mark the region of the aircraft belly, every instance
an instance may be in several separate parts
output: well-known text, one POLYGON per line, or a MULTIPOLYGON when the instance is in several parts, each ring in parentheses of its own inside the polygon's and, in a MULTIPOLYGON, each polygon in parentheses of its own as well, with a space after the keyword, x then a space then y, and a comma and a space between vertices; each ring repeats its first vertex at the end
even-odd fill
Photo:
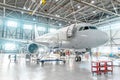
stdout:
POLYGON ((59 47, 62 48, 67 48, 71 49, 72 47, 72 43, 68 42, 66 43, 61 43, 63 44, 59 47))
POLYGON ((96 30, 97 31, 94 30, 92 31, 86 31, 77 33, 76 37, 77 36, 79 37, 76 38, 76 42, 81 45, 78 45, 78 47, 83 48, 90 48, 98 46, 102 44, 106 43, 106 42, 108 39, 106 34, 100 31, 96 30), (83 36, 83 34, 84 34, 84 35, 83 36), (78 41, 77 42, 77 40, 78 40, 78 41))
POLYGON ((79 49, 90 48, 98 46, 105 43, 108 39, 106 37, 108 36, 104 34, 106 33, 102 33, 99 31, 85 31, 81 32, 77 32, 77 33, 74 38, 73 37, 70 41, 62 42, 62 45, 61 43, 59 47, 62 48, 67 48, 74 49, 72 48, 76 49, 79 49))

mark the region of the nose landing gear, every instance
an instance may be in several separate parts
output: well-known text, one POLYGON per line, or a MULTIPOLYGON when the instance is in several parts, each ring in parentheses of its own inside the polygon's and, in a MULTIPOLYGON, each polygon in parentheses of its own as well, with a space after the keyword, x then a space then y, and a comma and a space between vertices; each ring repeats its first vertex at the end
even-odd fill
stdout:
POLYGON ((75 58, 76 63, 77 62, 81 62, 81 58, 78 54, 75 58))

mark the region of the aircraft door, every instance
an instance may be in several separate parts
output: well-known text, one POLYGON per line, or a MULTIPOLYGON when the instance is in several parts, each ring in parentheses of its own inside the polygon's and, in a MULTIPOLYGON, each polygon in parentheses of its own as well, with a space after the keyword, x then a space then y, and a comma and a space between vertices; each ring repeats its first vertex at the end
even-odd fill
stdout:
POLYGON ((69 39, 73 37, 74 37, 74 35, 76 31, 75 25, 72 25, 68 27, 67 32, 67 39, 69 39))

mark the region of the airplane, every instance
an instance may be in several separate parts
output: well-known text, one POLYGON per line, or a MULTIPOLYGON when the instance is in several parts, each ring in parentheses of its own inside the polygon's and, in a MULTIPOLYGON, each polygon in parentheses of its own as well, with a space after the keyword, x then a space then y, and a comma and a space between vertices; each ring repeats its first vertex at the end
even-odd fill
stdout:
POLYGON ((96 27, 91 24, 87 23, 80 23, 76 24, 71 24, 71 25, 57 30, 56 32, 44 34, 45 35, 39 36, 38 33, 37 28, 35 28, 35 43, 30 44, 28 47, 29 52, 33 53, 37 51, 39 47, 38 48, 38 44, 40 44, 46 46, 50 48, 54 48, 67 49, 65 48, 70 49, 91 49, 91 48, 99 46, 105 44, 108 40, 109 39, 107 34, 106 33, 102 31, 97 29, 96 27))

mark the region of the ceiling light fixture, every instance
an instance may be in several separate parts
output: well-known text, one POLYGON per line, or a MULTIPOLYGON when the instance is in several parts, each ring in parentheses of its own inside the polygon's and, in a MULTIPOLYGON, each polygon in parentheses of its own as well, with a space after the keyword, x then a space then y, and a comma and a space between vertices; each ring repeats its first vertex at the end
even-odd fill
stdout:
POLYGON ((109 18, 109 15, 107 15, 106 18, 109 18))
POLYGON ((52 20, 54 18, 51 17, 50 19, 52 20))
POLYGON ((56 14, 56 15, 54 16, 59 17, 61 16, 56 14))
POLYGON ((26 9, 26 7, 23 8, 26 9))
POLYGON ((70 21, 67 23, 72 23, 70 21))
POLYGON ((23 12, 22 10, 21 14, 25 13, 23 12))
POLYGON ((95 3, 96 2, 92 0, 91 3, 95 3))
POLYGON ((115 10, 118 8, 114 7, 114 11, 115 10))
POLYGON ((27 9, 30 10, 30 8, 27 9))
POLYGON ((37 19, 33 18, 33 22, 34 21, 37 19))
POLYGON ((93 13, 96 13, 96 11, 93 11, 93 13))
POLYGON ((80 8, 80 6, 77 6, 77 8, 80 8))
POLYGON ((59 27, 60 26, 63 24, 59 23, 59 27))

